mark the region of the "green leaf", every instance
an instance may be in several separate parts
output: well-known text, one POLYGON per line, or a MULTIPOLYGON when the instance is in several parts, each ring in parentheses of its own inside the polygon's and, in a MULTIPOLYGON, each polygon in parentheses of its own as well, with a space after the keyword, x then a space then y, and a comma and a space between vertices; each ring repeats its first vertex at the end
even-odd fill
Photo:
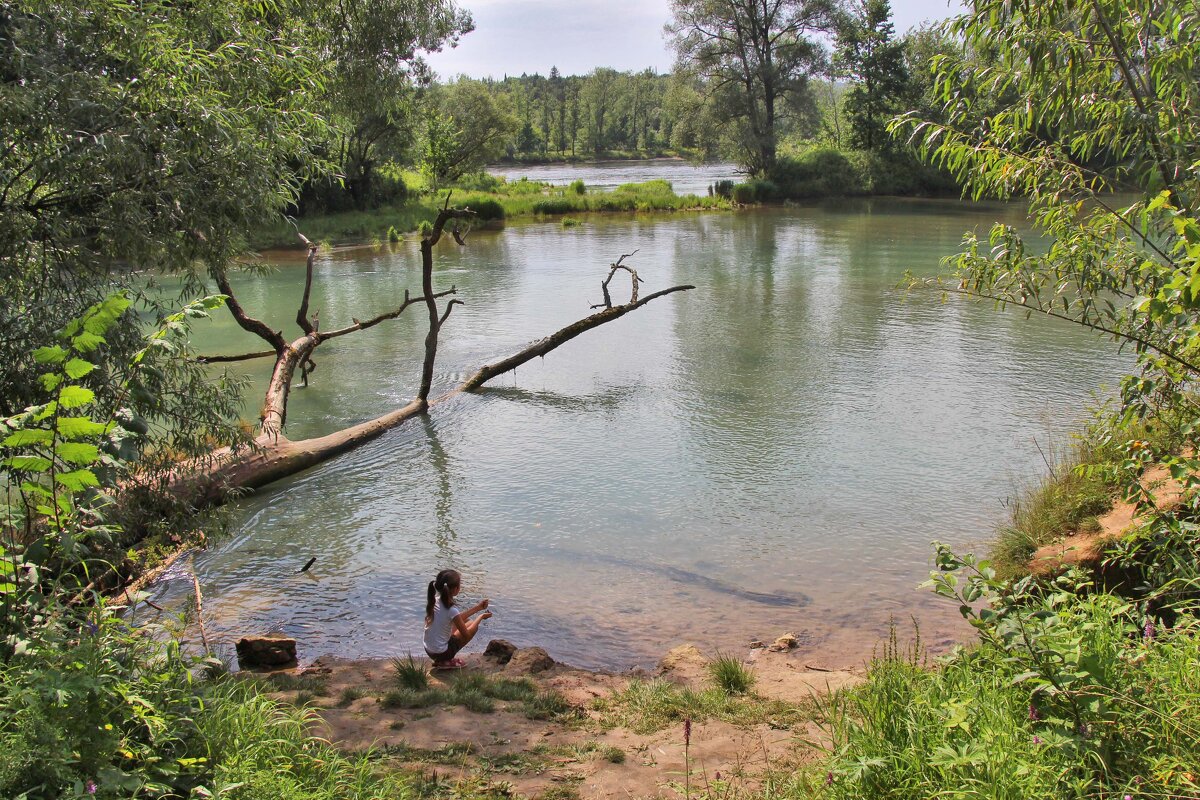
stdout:
POLYGON ((56 453, 61 460, 73 464, 82 465, 95 463, 99 457, 99 450, 95 445, 76 442, 64 442, 57 446, 56 453))
POLYGON ((47 430, 33 428, 16 431, 5 438, 3 444, 7 447, 21 447, 40 444, 49 445, 52 441, 53 437, 51 432, 47 430))
POLYGON ((93 437, 103 435, 110 431, 112 426, 99 423, 85 417, 60 417, 57 421, 56 426, 60 435, 67 439, 78 439, 86 437, 93 437))
POLYGON ((14 471, 29 472, 46 472, 50 467, 52 462, 46 458, 38 456, 14 456, 3 459, 0 463, 5 467, 14 471))
POLYGON ((70 379, 77 380, 96 369, 96 365, 90 362, 77 358, 71 358, 64 367, 64 370, 70 379))
POLYGON ((90 487, 97 487, 100 485, 98 480, 92 471, 88 469, 80 469, 69 472, 56 474, 55 481, 70 491, 74 492, 78 492, 90 487))
POLYGON ((59 398, 59 403, 61 408, 66 409, 78 408, 92 403, 95 399, 95 395, 93 391, 84 387, 73 385, 62 388, 59 398))
POLYGON ((40 347, 33 351, 33 356, 36 363, 43 364, 56 364, 61 363, 67 358, 67 353, 61 346, 55 345, 47 347, 40 347))

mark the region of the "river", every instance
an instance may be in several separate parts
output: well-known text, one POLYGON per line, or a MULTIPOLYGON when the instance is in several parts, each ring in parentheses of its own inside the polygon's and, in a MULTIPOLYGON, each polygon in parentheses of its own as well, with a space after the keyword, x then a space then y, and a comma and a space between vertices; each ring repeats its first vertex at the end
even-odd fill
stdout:
MULTIPOLYGON (((590 312, 609 262, 626 252, 645 280, 642 294, 685 281, 698 289, 672 295, 574 341, 474 396, 462 396, 354 452, 237 502, 230 535, 196 558, 210 636, 227 639, 274 629, 297 637, 305 661, 327 652, 355 658, 419 653, 426 582, 443 566, 465 575, 464 600, 490 596, 497 613, 480 635, 544 646, 555 657, 584 666, 619 668, 648 663, 680 641, 741 653, 749 641, 795 631, 818 664, 862 663, 894 619, 920 618, 925 640, 942 647, 964 631, 954 608, 914 588, 929 572, 932 539, 978 548, 1006 517, 1005 499, 1045 470, 1039 449, 1065 442, 1098 394, 1110 391, 1131 359, 1081 329, 932 293, 896 288, 906 270, 933 275, 967 230, 1023 218, 1016 205, 877 199, 727 213, 586 217, 578 228, 532 222, 470 234, 467 247, 438 246, 436 285, 456 285, 464 302, 444 328, 434 391, 450 387, 475 367, 590 312)), ((392 323, 322 346, 310 388, 294 390, 287 433, 294 438, 327 432, 407 402, 418 383, 424 315, 414 310, 392 323)), ((319 257, 313 303, 328 328, 382 312, 420 284, 416 244, 336 249, 319 257)), ((299 254, 276 254, 277 272, 236 281, 242 305, 279 327, 291 326, 304 274, 299 254)), ((223 317, 198 331, 208 350, 227 353, 260 347, 223 317)), ((163 602, 182 602, 191 584, 168 578, 153 589, 163 602)), ((247 407, 251 417, 268 369, 258 363, 247 407)))

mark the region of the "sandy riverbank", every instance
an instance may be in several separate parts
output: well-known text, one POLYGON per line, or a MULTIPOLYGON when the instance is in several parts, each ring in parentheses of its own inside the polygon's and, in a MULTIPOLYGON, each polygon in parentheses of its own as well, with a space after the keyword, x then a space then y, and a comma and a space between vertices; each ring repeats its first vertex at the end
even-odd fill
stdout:
POLYGON ((643 709, 630 707, 630 686, 654 685, 665 695, 678 691, 711 692, 707 655, 689 644, 668 651, 654 670, 637 669, 622 673, 586 670, 560 664, 538 663, 536 648, 519 652, 510 662, 476 653, 466 655, 464 670, 433 673, 430 688, 450 691, 458 681, 529 681, 540 692, 560 696, 570 707, 548 719, 530 719, 518 703, 497 703, 491 712, 470 711, 460 705, 399 708, 387 694, 396 688, 395 668, 390 661, 349 661, 324 657, 280 682, 267 677, 280 701, 308 703, 316 712, 313 732, 350 751, 372 750, 388 767, 412 772, 417 781, 451 782, 478 794, 506 794, 544 798, 673 797, 687 774, 694 787, 715 782, 747 788, 759 786, 772 771, 790 770, 817 757, 818 750, 798 743, 823 740, 812 698, 855 685, 863 679, 863 668, 840 669, 818 664, 800 649, 752 648, 744 661, 756 677, 752 699, 738 699, 728 713, 696 714, 685 763, 683 724, 668 711, 650 718, 643 709))

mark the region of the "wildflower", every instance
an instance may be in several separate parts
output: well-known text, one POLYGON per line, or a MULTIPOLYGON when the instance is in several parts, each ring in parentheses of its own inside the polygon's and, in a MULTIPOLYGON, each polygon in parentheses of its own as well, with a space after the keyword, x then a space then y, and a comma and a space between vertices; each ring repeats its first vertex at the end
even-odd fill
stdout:
POLYGON ((1042 744, 1043 741, 1039 735, 1033 735, 1032 740, 1033 744, 1038 745, 1042 744))
POLYGON ((684 720, 684 735, 685 745, 690 745, 690 739, 692 726, 692 722, 690 716, 684 720))
POLYGON ((85 787, 87 794, 92 795, 96 794, 98 788, 96 783, 92 780, 88 780, 85 787))
POLYGON ((1085 723, 1081 723, 1078 728, 1078 733, 1081 737, 1086 738, 1090 735, 1090 727, 1085 723))
POLYGON ((832 786, 834 782, 834 775, 832 771, 828 771, 825 780, 825 786, 832 786))
POLYGON ((1143 631, 1144 639, 1148 641, 1154 639, 1156 634, 1156 629, 1152 618, 1148 618, 1144 624, 1143 631))
POLYGON ((1040 718, 1037 708, 1032 704, 1030 704, 1028 712, 1028 719, 1031 721, 1038 721, 1040 718))
POLYGON ((715 775, 715 780, 719 781, 720 779, 721 781, 721 774, 718 770, 715 775))
POLYGON ((85 626, 90 636, 94 636, 98 633, 99 629, 98 625, 94 621, 87 621, 85 626))

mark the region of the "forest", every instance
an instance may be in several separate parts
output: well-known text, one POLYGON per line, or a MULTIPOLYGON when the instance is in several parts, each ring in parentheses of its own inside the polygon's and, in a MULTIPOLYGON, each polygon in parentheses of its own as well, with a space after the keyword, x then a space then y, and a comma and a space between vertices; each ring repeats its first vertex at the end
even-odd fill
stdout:
MULTIPOLYGON (((671 75, 597 68, 586 75, 437 79, 421 56, 471 35, 472 15, 453 0, 215 0, 201 5, 155 0, 15 0, 0 7, 0 113, 7 136, 0 154, 0 454, 0 796, 15 798, 505 798, 523 795, 510 780, 572 762, 654 767, 652 748, 602 744, 623 728, 681 756, 682 773, 659 774, 645 795, 731 797, 1187 798, 1200 796, 1200 563, 1196 377, 1200 369, 1200 10, 1183 0, 973 0, 947 23, 897 35, 887 0, 673 0, 665 34, 677 60, 671 75), (200 580, 185 608, 154 613, 141 579, 167 560, 217 542, 240 497, 430 420, 434 409, 627 315, 656 315, 673 302, 727 302, 645 273, 632 253, 594 253, 602 267, 578 318, 526 345, 479 333, 504 358, 447 367, 444 330, 466 314, 446 253, 518 210, 537 221, 570 213, 791 213, 796 201, 840 195, 944 194, 1020 205, 1024 222, 965 232, 960 249, 904 283, 908 293, 994 307, 1083 329, 1122 349, 1130 365, 1113 400, 1080 429, 1066 457, 1015 502, 984 556, 935 542, 927 588, 958 609, 970 631, 937 660, 894 632, 851 685, 790 703, 771 698, 747 659, 716 653, 695 685, 630 674, 586 702, 516 672, 432 676, 423 657, 383 664, 393 685, 377 696, 354 684, 323 698, 322 677, 286 671, 258 679, 215 654, 206 637, 200 580), (419 314, 418 382, 387 412, 320 437, 289 439, 289 403, 341 356, 328 342, 389 324, 419 314), (374 213, 397 246, 413 243, 413 284, 377 315, 331 320, 309 303, 329 274, 317 268, 345 213, 374 213), (570 748, 529 748, 470 762, 471 748, 347 747, 317 735, 320 717, 346 708, 394 711, 390 736, 437 712, 471 727, 503 715, 576 736, 570 748), (663 156, 736 161, 746 180, 689 198, 653 181, 608 192, 490 178, 483 169, 497 162, 663 156), (268 273, 253 245, 282 231, 301 248, 294 337, 258 315, 242 279, 268 273), (785 731, 789 755, 754 775, 709 773, 691 757, 707 724, 763 735, 785 731), (246 353, 211 356, 196 332, 219 316, 245 334, 246 353), (247 362, 270 373, 261 397, 229 364, 247 362), (1114 532, 1104 522, 1121 509, 1129 518, 1114 532)), ((584 780, 559 781, 536 794, 544 800, 581 798, 584 780)))

